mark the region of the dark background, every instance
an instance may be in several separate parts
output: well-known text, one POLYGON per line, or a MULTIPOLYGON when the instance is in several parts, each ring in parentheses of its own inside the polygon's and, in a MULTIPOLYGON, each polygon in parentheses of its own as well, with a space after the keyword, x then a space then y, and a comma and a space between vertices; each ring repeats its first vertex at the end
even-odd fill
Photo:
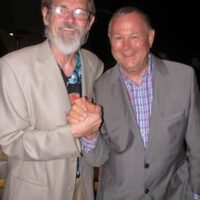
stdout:
MULTIPOLYGON (((200 11, 196 0, 185 1, 143 0, 95 0, 96 7, 97 9, 96 20, 90 32, 89 39, 85 46, 87 48, 96 53, 105 63, 108 68, 114 64, 114 61, 110 53, 110 47, 107 35, 107 25, 113 11, 122 6, 133 5, 143 9, 150 17, 153 27, 156 31, 156 36, 152 52, 159 56, 163 53, 165 53, 168 59, 183 62, 189 64, 191 64, 193 57, 200 57, 200 33, 199 29, 200 23, 200 11)), ((1 55, 19 48, 40 42, 44 40, 42 19, 40 11, 40 0, 5 0, 1 2, 0 22, 1 55), (14 32, 15 36, 10 38, 9 34, 10 32, 14 32)))

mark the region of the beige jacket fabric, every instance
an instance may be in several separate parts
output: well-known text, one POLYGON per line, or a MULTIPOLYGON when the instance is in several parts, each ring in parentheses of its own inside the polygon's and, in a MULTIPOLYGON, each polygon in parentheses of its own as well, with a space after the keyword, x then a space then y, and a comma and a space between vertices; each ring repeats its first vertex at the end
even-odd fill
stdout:
MULTIPOLYGON (((45 200, 72 200, 75 183, 76 165, 77 157, 81 157, 81 164, 82 174, 81 179, 85 200, 93 200, 93 168, 86 163, 85 158, 80 156, 81 149, 79 140, 72 137, 70 127, 66 121, 66 115, 71 106, 69 98, 58 66, 50 49, 48 41, 42 43, 31 47, 27 47, 18 51, 9 54, 0 59, 0 144, 2 149, 8 156, 8 175, 4 191, 4 200, 36 200, 40 199, 45 200)), ((93 90, 93 83, 101 74, 103 70, 103 63, 94 54, 81 48, 80 53, 82 64, 82 92, 84 96, 91 97, 93 90)))

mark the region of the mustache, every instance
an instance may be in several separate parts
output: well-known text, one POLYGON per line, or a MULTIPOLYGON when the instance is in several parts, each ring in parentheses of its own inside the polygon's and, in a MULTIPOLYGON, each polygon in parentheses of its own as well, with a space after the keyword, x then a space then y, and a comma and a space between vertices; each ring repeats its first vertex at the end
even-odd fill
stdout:
POLYGON ((63 29, 72 29, 76 31, 80 31, 78 27, 74 24, 71 24, 66 23, 59 25, 57 28, 58 30, 63 29))

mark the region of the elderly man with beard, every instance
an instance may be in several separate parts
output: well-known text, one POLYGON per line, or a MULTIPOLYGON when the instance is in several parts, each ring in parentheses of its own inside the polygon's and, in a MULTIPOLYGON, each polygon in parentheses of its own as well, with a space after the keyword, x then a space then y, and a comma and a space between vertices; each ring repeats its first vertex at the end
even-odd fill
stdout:
POLYGON ((8 172, 5 185, 3 199, 6 200, 36 200, 40 199, 45 200, 93 200, 93 168, 88 165, 82 153, 86 153, 96 145, 93 140, 101 123, 101 108, 91 103, 87 102, 85 96, 91 98, 94 82, 101 74, 103 70, 103 63, 96 55, 84 49, 80 48, 87 38, 88 33, 94 21, 94 16, 95 10, 93 0, 43 0, 41 9, 46 32, 47 40, 40 44, 24 48, 8 54, 0 59, 0 144, 3 152, 7 155, 8 161, 8 172), (72 125, 68 124, 66 118, 71 106, 79 97, 83 98, 80 101, 84 102, 88 111, 88 120, 81 123, 72 125))

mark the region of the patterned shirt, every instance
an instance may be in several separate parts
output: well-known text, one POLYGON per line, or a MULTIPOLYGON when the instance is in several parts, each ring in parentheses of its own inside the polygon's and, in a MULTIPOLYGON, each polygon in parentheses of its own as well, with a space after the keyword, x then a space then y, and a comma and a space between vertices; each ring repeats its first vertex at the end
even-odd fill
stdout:
POLYGON ((145 148, 147 147, 149 128, 149 123, 151 115, 153 96, 153 72, 154 66, 152 62, 152 58, 149 54, 148 62, 148 66, 146 71, 142 77, 142 80, 140 85, 138 85, 133 81, 128 78, 122 68, 120 68, 121 74, 127 89, 129 97, 133 109, 134 115, 135 113, 137 123, 140 130, 143 141, 145 148))

